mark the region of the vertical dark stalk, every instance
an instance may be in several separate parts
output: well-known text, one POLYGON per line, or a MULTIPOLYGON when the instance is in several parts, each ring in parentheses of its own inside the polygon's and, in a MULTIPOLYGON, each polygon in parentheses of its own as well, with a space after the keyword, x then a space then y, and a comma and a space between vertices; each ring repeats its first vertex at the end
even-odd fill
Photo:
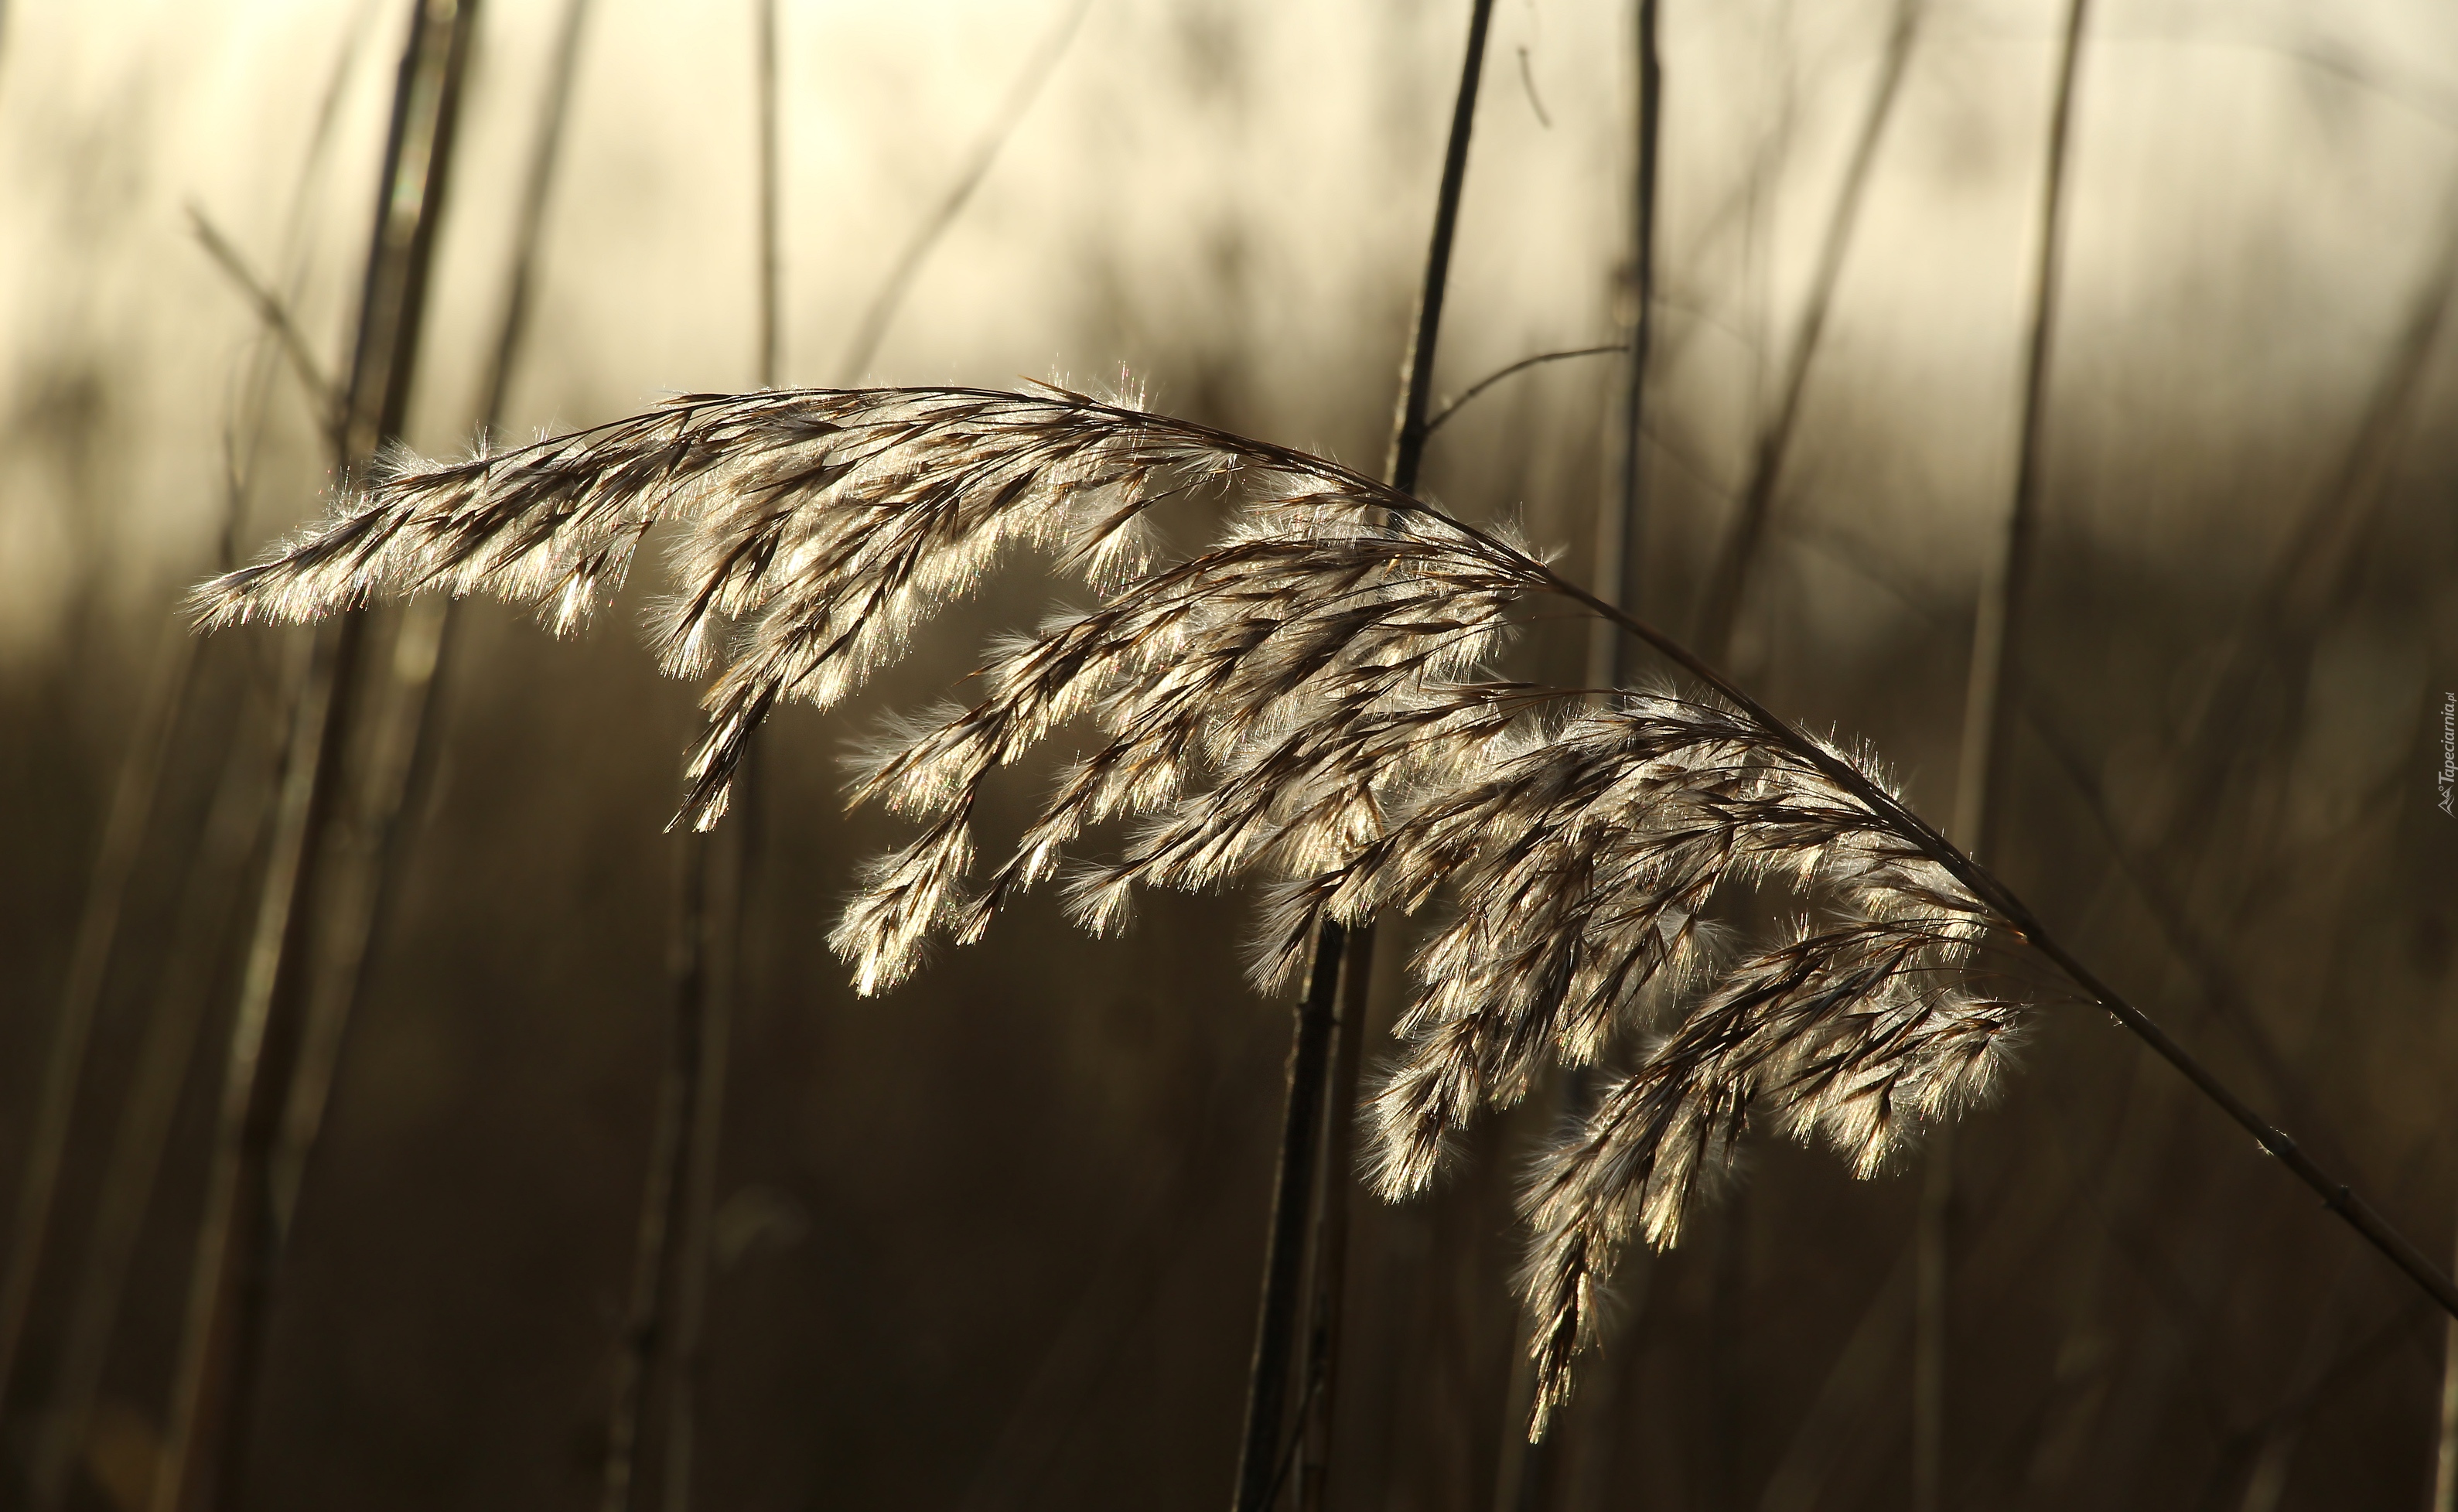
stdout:
POLYGON ((677 854, 677 896, 669 957, 674 1012, 636 1234, 621 1347, 617 1353, 601 1489, 600 1512, 629 1512, 635 1505, 642 1424, 650 1377, 658 1357, 670 1247, 678 1225, 687 1134, 695 1124, 709 964, 705 933, 708 839, 701 832, 687 833, 677 854))
MULTIPOLYGON (((1633 220, 1630 274, 1622 292, 1629 304, 1623 321, 1629 350, 1614 428, 1617 452, 1612 489, 1599 507, 1594 591, 1601 601, 1627 608, 1636 601, 1643 547, 1644 425, 1646 389, 1654 332, 1662 81, 1659 37, 1659 0, 1638 0, 1635 8, 1636 55, 1636 152, 1632 198, 1633 220)), ((1625 676, 1627 638, 1617 626, 1599 620, 1592 632, 1588 682, 1592 688, 1619 688, 1625 676)))
MULTIPOLYGON (((332 921, 323 940, 276 1158, 274 1190, 277 1219, 285 1233, 310 1155, 321 1130, 346 1034, 408 857, 400 820, 433 771, 434 719, 458 620, 454 600, 427 595, 402 606, 379 687, 370 690, 372 728, 353 810, 341 830, 327 912, 332 921)), ((518 202, 505 304, 482 384, 480 434, 491 437, 504 424, 510 388, 525 345, 546 212, 552 200, 589 0, 567 0, 550 64, 547 92, 518 202)))
MULTIPOLYGON (((1354 1116, 1356 1062, 1350 1057, 1343 1085, 1327 1086, 1347 933, 1327 920, 1317 934, 1307 993, 1297 1014, 1290 1078, 1234 1506, 1238 1512, 1261 1512, 1276 1499, 1287 1462, 1281 1424, 1300 1335, 1307 1232, 1324 1119, 1354 1116)), ((1415 489, 1428 432, 1432 374, 1492 0, 1474 0, 1422 284, 1406 358, 1385 478, 1403 493, 1415 489)), ((1328 1380, 1338 1315, 1333 1308, 1334 1332, 1318 1335, 1323 1362, 1307 1366, 1308 1380, 1328 1380)), ((1359 1003, 1367 989, 1369 954, 1361 948, 1349 975, 1359 1003)), ((1317 1267, 1316 1289, 1338 1291, 1345 1280, 1330 1267, 1317 1267)), ((1344 1265, 1345 1200, 1325 1204, 1325 1215, 1344 1228, 1338 1251, 1344 1265)), ((1315 1453, 1328 1455, 1328 1442, 1320 1442, 1315 1453)), ((1349 1172, 1335 1177, 1345 1189, 1349 1172)))
POLYGON ((1325 1097, 1325 1083, 1345 934, 1339 923, 1326 922, 1317 936, 1306 995, 1300 1008, 1292 1051, 1258 1329, 1235 1502, 1236 1512, 1262 1512, 1274 1502, 1284 1470, 1281 1423, 1300 1323, 1306 1234, 1325 1097))
MULTIPOLYGON (((281 1231, 274 1205, 273 1156, 298 1055, 328 832, 341 799, 342 759, 366 633, 365 613, 353 611, 318 630, 294 715, 247 965, 229 1046, 211 1176, 196 1251, 165 1446, 155 1481, 154 1512, 197 1512, 236 1502, 281 1231)), ((343 466, 355 474, 401 426, 413 372, 435 228, 447 187, 452 135, 477 8, 475 0, 419 0, 398 72, 343 427, 343 466)))
MULTIPOLYGON (((135 1069, 118 1101, 116 1126, 84 1249, 78 1257, 53 1383, 32 1448, 29 1504, 37 1512, 57 1512, 68 1493, 70 1473, 96 1398, 138 1232, 166 1150, 171 1122, 216 984, 225 980, 220 954, 235 912, 237 890, 275 774, 261 769, 262 753, 249 736, 261 712, 250 707, 225 743, 224 766, 197 845, 187 862, 150 1013, 141 1031, 135 1069)), ((254 293, 265 328, 226 440, 224 507, 217 535, 219 569, 231 567, 271 395, 286 356, 304 380, 320 430, 331 437, 339 400, 298 341, 285 300, 255 284, 233 250, 192 206, 191 215, 208 251, 254 293)), ((284 241, 295 252, 307 220, 310 186, 326 155, 341 97, 365 27, 354 24, 327 78, 293 197, 284 241)), ((197 673, 196 639, 177 613, 170 626, 184 659, 175 672, 177 700, 197 673)), ((39 1233, 41 1223, 20 1223, 20 1238, 39 1233)), ((177 716, 158 733, 168 740, 177 716)))
POLYGON ((1760 435, 1733 526, 1712 569, 1694 643, 1699 654, 1718 665, 1727 663, 1748 576, 1760 548, 1802 408, 1807 380, 1817 355, 1883 136, 1900 94, 1917 33, 1922 0, 1899 0, 1877 80, 1827 224, 1774 414, 1760 435))
POLYGON ((1356 1119, 1353 1114, 1376 942, 1375 927, 1370 924, 1353 932, 1344 945, 1327 1095, 1323 1114, 1324 1123, 1316 1223, 1312 1312, 1303 1377, 1302 1447, 1297 1491, 1298 1512, 1321 1512, 1326 1503, 1339 1376, 1339 1346, 1344 1315, 1345 1275, 1354 1182, 1356 1119))
MULTIPOLYGON (((2001 554, 1983 583, 1972 646, 1953 827, 1955 840, 1968 854, 1996 860, 2009 738, 2020 703, 2019 628, 2031 583, 2045 462, 2044 442, 2052 359, 2060 292, 2068 179, 2077 69, 2087 14, 2087 0, 2071 0, 2055 72, 2041 193, 2041 220, 2021 396, 2022 410, 2011 502, 2001 554)), ((1913 1512, 1944 1512, 1949 1326, 1950 1224, 1954 1207, 1954 1143, 1949 1122, 1933 1131, 1918 1217, 1913 1366, 1913 1512)))
POLYGON ((35 1285, 48 1243, 74 1108, 128 885, 156 803, 174 733, 188 698, 196 658, 196 637, 175 620, 156 659, 135 732, 115 782, 81 909, 45 1064, 18 1198, 5 1278, 0 1278, 0 1404, 5 1404, 32 1305, 35 1285))
POLYGON ((219 982, 226 982, 240 885, 276 776, 268 759, 273 751, 240 732, 230 740, 195 858, 187 868, 137 1059, 120 1102, 119 1118, 79 1265, 49 1410, 34 1447, 30 1505, 33 1512, 57 1512, 66 1504, 73 1470, 94 1409, 135 1250, 170 1140, 172 1124, 219 982))
MULTIPOLYGON (((1618 608, 1635 608, 1640 597, 1645 499, 1644 437, 1647 387, 1655 327, 1663 85, 1659 0, 1638 0, 1634 9, 1635 116, 1629 275, 1620 294, 1628 301, 1623 322, 1629 349, 1614 428, 1617 461, 1608 493, 1599 500, 1594 593, 1618 608)), ((1594 1467, 1618 1435, 1611 1429, 1596 1437, 1594 1431, 1613 1419, 1614 1401, 1631 1370, 1600 1375, 1588 1385, 1586 1410, 1546 1440, 1531 1442, 1527 1432, 1533 1402, 1532 1362, 1524 1350, 1517 1353, 1506 1422, 1505 1465, 1514 1467, 1516 1485, 1496 1498, 1498 1506, 1535 1507, 1561 1440, 1582 1424, 1590 1436, 1561 1495, 1573 1504, 1588 1500, 1598 1487, 1594 1467)), ((1611 621, 1598 620, 1592 631, 1587 679, 1593 689, 1618 689, 1628 676, 1629 638, 1611 621)), ((1560 1077, 1564 1115, 1584 1118, 1592 1096, 1589 1069, 1579 1067, 1560 1077)), ((1626 1286, 1625 1292, 1644 1287, 1641 1268, 1626 1286)))
MULTIPOLYGON (((682 1130, 680 1227, 675 1263, 673 1344, 667 1373, 661 1443, 664 1512, 688 1512, 693 1493, 699 1396, 704 1371, 705 1318, 731 1040, 745 988, 745 922, 764 824, 764 739, 755 733, 739 768, 731 821, 724 834, 693 839, 710 848, 706 919, 698 922, 711 960, 693 1063, 698 1080, 691 1101, 692 1122, 682 1130)), ((757 0, 754 69, 758 143, 758 384, 771 389, 780 383, 783 336, 779 48, 777 0, 757 0)))
MULTIPOLYGON (((662 1475, 658 1500, 668 1512, 686 1512, 692 1494, 709 1261, 733 1011, 739 987, 740 922, 760 821, 757 736, 739 766, 731 822, 720 832, 689 831, 679 838, 671 964, 673 1021, 635 1237, 626 1325, 617 1354, 601 1494, 601 1512, 627 1512, 642 1503, 640 1467, 644 1451, 654 1440, 662 1475), (663 1388, 652 1425, 650 1392, 661 1376, 663 1388)), ((775 0, 753 0, 756 172, 757 386, 775 387, 781 359, 781 280, 777 21, 775 0)))

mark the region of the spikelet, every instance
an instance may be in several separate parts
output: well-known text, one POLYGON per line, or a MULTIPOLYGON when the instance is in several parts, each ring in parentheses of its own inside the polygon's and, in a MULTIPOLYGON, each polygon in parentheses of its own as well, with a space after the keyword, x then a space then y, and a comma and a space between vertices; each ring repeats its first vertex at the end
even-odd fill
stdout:
POLYGON ((976 939, 1006 899, 1059 876, 1070 913, 1095 932, 1116 926, 1138 886, 1202 889, 1249 879, 1268 887, 1257 976, 1287 983, 1322 923, 1440 911, 1414 959, 1402 1057, 1372 1104, 1374 1179, 1395 1198, 1433 1179, 1446 1143, 1483 1110, 1520 1100, 1548 1065, 1592 1065, 1617 1045, 1639 1050, 1578 1133, 1539 1167, 1522 1202, 1535 1239, 1522 1283, 1534 1325, 1538 1424, 1568 1389, 1573 1352, 1595 1331, 1594 1293, 1630 1237, 1671 1245, 1698 1189, 1725 1165, 1753 1108, 1797 1138, 1824 1138, 1866 1175, 1921 1126, 1984 1094, 2016 1031, 2018 1006, 1986 988, 1976 951, 1998 921, 1944 862, 1943 842, 1906 812, 1875 765, 1733 703, 1657 691, 1591 707, 1577 692, 1499 680, 1489 668, 1528 599, 1587 601, 1523 546, 1311 455, 1048 387, 1018 394, 950 388, 691 396, 602 427, 441 466, 396 455, 329 520, 194 594, 200 624, 306 620, 388 591, 482 592, 531 604, 566 633, 622 584, 643 535, 664 521, 681 528, 652 636, 669 673, 713 675, 679 823, 714 824, 748 735, 781 699, 834 705, 900 653, 912 628, 1018 546, 1039 549, 1089 583, 1096 603, 992 646, 975 702, 892 726, 870 748, 852 793, 924 824, 911 844, 873 862, 830 938, 866 994, 904 980, 933 935, 976 939), (989 777, 1071 722, 1093 736, 1012 850, 975 885, 972 817, 989 777), (1820 921, 1738 952, 1712 920, 1721 896, 1779 886, 1820 921), (1174 500, 1219 494, 1236 505, 1219 538, 1187 560, 1154 562, 1145 516, 1174 500), (1097 863, 1066 860, 1088 827, 1128 820, 1124 849, 1097 863))

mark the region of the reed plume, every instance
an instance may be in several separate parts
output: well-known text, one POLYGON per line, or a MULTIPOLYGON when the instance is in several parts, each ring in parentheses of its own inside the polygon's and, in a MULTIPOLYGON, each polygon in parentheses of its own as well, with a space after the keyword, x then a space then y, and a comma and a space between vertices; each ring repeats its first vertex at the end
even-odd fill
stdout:
MULTIPOLYGON (((196 591, 191 606, 203 626, 315 619, 385 592, 484 592, 537 606, 554 630, 570 632, 621 584, 647 531, 672 521, 674 590, 650 614, 656 653, 677 676, 715 671, 678 824, 715 824, 746 737, 782 698, 832 706, 900 653, 913 626, 1016 547, 1037 548, 1090 583, 1098 602, 991 648, 975 701, 896 726, 867 755, 851 791, 922 823, 912 842, 871 862, 830 939, 866 994, 902 981, 932 936, 975 940, 1005 899, 1059 874, 1073 917, 1097 933, 1117 924, 1138 884, 1198 890, 1243 879, 1266 889, 1257 978, 1279 986, 1302 974, 1314 931, 1396 910, 1437 919, 1417 953, 1402 1054, 1372 1108, 1377 1184, 1395 1198, 1433 1178, 1447 1139, 1486 1109, 1516 1103, 1544 1066, 1630 1056, 1583 1126, 1533 1171, 1522 1201, 1534 1236, 1522 1285, 1532 1313, 1537 1425, 1563 1396, 1616 1251, 1634 1235, 1668 1247, 1754 1112, 1799 1139, 1824 1139, 1868 1175, 1921 1128, 1985 1095, 2015 1039, 2023 1007, 1988 954, 1992 939, 2028 942, 2316 1183, 2328 1177, 2050 939, 2009 890, 1906 809, 1875 761, 1787 725, 1677 645, 1567 582, 1524 545, 1320 457, 1047 385, 1025 393, 934 387, 689 396, 600 427, 443 466, 397 454, 328 521, 196 591), (1567 602, 1645 637, 1708 690, 1593 693, 1503 678, 1495 662, 1526 607, 1567 602), (973 820, 987 778, 1073 721, 1096 732, 1009 854, 976 882, 973 820), (1155 507, 1205 495, 1229 504, 1219 534, 1197 555, 1164 559, 1148 526, 1155 507), (1756 942, 1717 922, 1741 895, 1785 900, 1800 917, 1756 942), (1087 828, 1132 820, 1117 855, 1067 863, 1087 828)), ((2360 1202, 2332 1181, 2341 1212, 2399 1258, 2360 1202)))

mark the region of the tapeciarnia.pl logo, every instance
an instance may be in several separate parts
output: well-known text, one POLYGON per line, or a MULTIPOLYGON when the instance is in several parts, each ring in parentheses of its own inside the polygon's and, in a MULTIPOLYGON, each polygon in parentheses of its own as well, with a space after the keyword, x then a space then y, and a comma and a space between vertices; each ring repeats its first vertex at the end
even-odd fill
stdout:
POLYGON ((2445 815, 2453 815, 2453 797, 2458 795, 2458 694, 2445 694, 2441 745, 2442 756, 2437 780, 2439 794, 2438 806, 2445 815))

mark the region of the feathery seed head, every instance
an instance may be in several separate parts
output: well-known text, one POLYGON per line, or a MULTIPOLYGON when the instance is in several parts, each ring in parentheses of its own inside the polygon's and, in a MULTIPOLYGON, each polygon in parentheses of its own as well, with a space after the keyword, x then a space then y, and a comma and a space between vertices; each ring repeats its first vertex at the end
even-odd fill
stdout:
POLYGON ((391 591, 481 592, 534 605, 564 634, 620 588, 649 529, 677 528, 650 638, 669 673, 711 676, 680 823, 716 823, 748 735, 781 699, 833 706, 903 653, 913 627, 1022 547, 1086 582, 1096 601, 990 646, 974 702, 884 726, 858 760, 850 795, 926 824, 906 847, 872 862, 829 940, 869 994, 909 976, 933 934, 976 939, 1004 900, 1059 874, 1068 913, 1096 934, 1121 925, 1135 888, 1266 884, 1256 975, 1269 984, 1298 977, 1321 924, 1440 911, 1415 954, 1402 1053, 1371 1104, 1373 1182, 1393 1197, 1424 1188, 1454 1136, 1485 1108, 1517 1102, 1550 1064, 1591 1065, 1619 1043, 1638 1057, 1533 1176, 1522 1206, 1535 1237, 1521 1285, 1534 1318, 1539 1419, 1561 1400, 1618 1248, 1634 1234, 1671 1245, 1697 1192, 1724 1170, 1753 1107, 1798 1138, 1824 1138, 1865 1175, 1921 1126, 1982 1096, 2005 1060, 2020 1010, 1980 985, 1975 951, 1993 922, 1871 760, 1719 700, 1641 691, 1593 708, 1579 692, 1501 680, 1491 668, 1526 601, 1582 599, 1510 531, 1478 528, 1324 459, 1045 385, 1024 394, 945 388, 698 394, 597 428, 438 466, 390 452, 330 519, 191 597, 201 626, 308 620, 391 591), (971 817, 991 776, 1072 725, 1088 738, 1008 858, 974 885, 971 817), (1819 921, 1739 948, 1715 915, 1735 889, 1779 885, 1819 921), (1148 515, 1173 501, 1219 494, 1234 507, 1212 544, 1185 559, 1157 560, 1148 515), (1090 864, 1065 857, 1087 829, 1127 820, 1122 849, 1090 864))

